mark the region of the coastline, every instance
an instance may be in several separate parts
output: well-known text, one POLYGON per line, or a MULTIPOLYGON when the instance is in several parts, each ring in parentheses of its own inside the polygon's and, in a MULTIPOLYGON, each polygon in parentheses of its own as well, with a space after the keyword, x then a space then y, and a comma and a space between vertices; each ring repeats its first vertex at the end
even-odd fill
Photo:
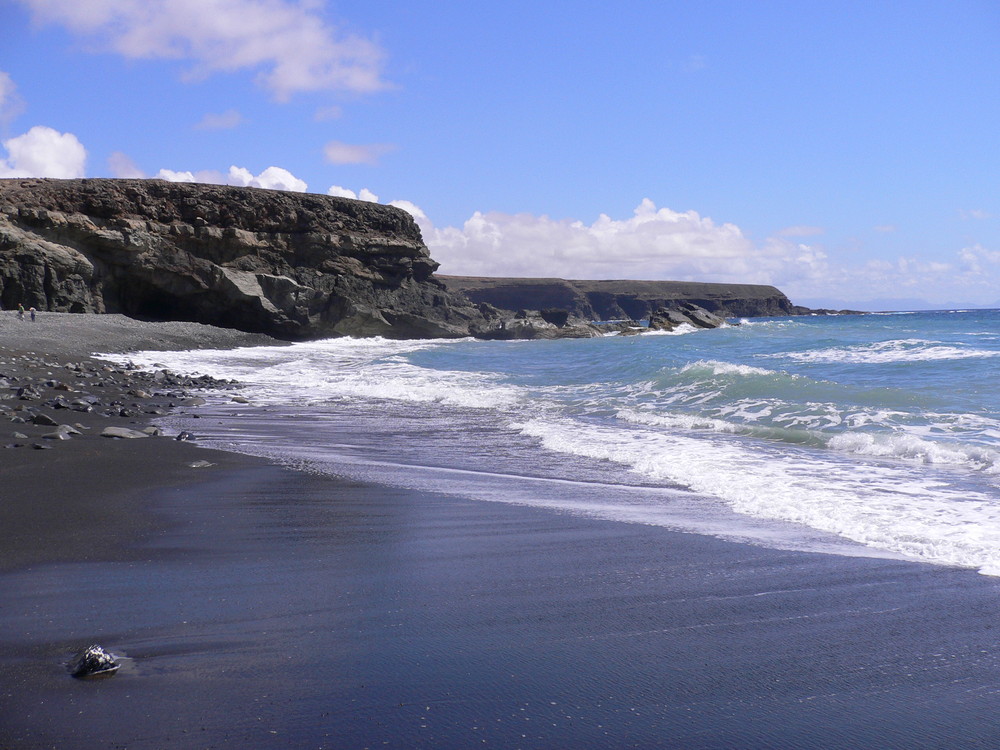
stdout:
MULTIPOLYGON (((12 449, 0 452, 6 544, 0 550, 0 747, 465 747, 475 744, 504 747, 929 747, 998 744, 1000 734, 993 717, 1000 630, 996 628, 1000 582, 968 571, 907 562, 777 551, 657 528, 348 482, 292 471, 249 457, 202 449, 165 437, 117 441, 88 434, 46 450, 12 449), (127 658, 115 678, 89 684, 71 679, 62 666, 72 651, 94 641, 127 658), (216 466, 192 469, 198 459, 216 466)), ((130 323, 96 333, 86 315, 20 323, 8 312, 0 325, 0 362, 42 350, 49 359, 82 357, 84 351, 223 344, 164 325, 130 323), (10 321, 39 336, 32 347, 10 333, 10 321)))
POLYGON ((219 452, 209 455, 196 451, 190 443, 161 436, 139 439, 112 439, 100 435, 107 426, 140 431, 165 412, 193 408, 193 390, 199 385, 188 379, 155 379, 144 373, 129 372, 90 357, 93 352, 126 352, 142 348, 173 350, 201 347, 226 348, 275 342, 267 337, 190 323, 148 323, 118 315, 40 314, 35 322, 18 320, 14 311, 0 313, 0 442, 0 477, 3 487, 0 521, 5 540, 0 557, 0 572, 25 564, 67 559, 91 559, 117 555, 134 536, 155 528, 140 500, 151 488, 198 480, 194 461, 210 461, 224 467, 246 463, 246 458, 219 452), (53 436, 65 427, 73 427, 61 440, 53 436))

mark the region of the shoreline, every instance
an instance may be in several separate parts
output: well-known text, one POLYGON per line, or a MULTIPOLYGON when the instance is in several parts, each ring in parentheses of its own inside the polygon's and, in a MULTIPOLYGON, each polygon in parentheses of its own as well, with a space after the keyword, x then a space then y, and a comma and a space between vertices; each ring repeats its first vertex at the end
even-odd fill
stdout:
MULTIPOLYGON (((1000 743, 993 696, 1000 657, 1000 581, 965 570, 904 561, 780 551, 658 528, 358 483, 298 472, 253 457, 201 448, 168 436, 129 440, 99 439, 96 428, 47 450, 2 449, 0 521, 9 540, 0 549, 0 747, 467 747, 473 744, 504 747, 942 747, 1000 743), (73 651, 95 641, 126 658, 118 675, 95 683, 72 680, 62 666, 73 651)), ((214 344, 232 335, 158 324, 50 318, 38 347, 10 334, 6 313, 0 318, 0 366, 54 341, 49 360, 81 358, 88 343, 121 341, 133 348, 214 344)), ((79 418, 137 428, 156 416, 139 411, 115 420, 90 413, 79 418)))
POLYGON ((176 435, 126 439, 102 437, 106 427, 139 432, 150 427, 156 416, 192 409, 201 401, 193 393, 200 388, 226 388, 232 385, 201 379, 131 371, 91 357, 92 352, 126 352, 144 348, 171 350, 279 343, 266 337, 191 323, 149 323, 118 316, 40 313, 35 321, 17 319, 15 312, 0 313, 0 480, 4 486, 0 515, 0 528, 5 529, 5 542, 0 553, 0 572, 22 564, 83 556, 87 558, 117 554, 135 534, 148 532, 154 525, 142 509, 141 495, 155 487, 197 480, 197 460, 234 467, 250 460, 218 451, 211 455, 192 450, 191 441, 175 440, 176 435))

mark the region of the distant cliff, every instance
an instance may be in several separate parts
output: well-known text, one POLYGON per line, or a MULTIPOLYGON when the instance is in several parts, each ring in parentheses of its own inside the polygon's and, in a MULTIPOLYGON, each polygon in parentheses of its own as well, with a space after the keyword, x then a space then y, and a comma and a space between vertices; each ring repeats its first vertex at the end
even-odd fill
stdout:
POLYGON ((559 308, 567 310, 570 314, 587 320, 646 319, 659 308, 671 309, 682 303, 694 304, 723 317, 758 317, 791 315, 809 312, 806 308, 796 306, 776 287, 761 285, 666 281, 578 281, 553 278, 501 278, 438 276, 450 291, 462 293, 475 303, 486 303, 505 310, 559 308))
POLYGON ((411 215, 394 207, 336 197, 247 188, 141 180, 84 179, 80 180, 0 179, 0 301, 7 310, 19 304, 45 310, 79 312, 114 312, 156 320, 189 320, 295 339, 343 335, 379 335, 398 338, 463 336, 498 325, 461 295, 450 294, 432 275, 438 264, 431 259, 411 215))

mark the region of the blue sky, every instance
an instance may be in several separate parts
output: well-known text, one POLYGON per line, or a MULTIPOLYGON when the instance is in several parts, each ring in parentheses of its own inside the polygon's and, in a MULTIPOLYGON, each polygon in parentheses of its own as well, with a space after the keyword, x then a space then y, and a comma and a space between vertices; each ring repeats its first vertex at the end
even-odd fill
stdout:
POLYGON ((0 0, 0 176, 154 176, 348 195, 394 203, 414 213, 442 273, 583 278, 663 278, 776 284, 798 303, 864 307, 1000 305, 1000 3, 989 2, 711 2, 363 2, 249 0, 0 0))

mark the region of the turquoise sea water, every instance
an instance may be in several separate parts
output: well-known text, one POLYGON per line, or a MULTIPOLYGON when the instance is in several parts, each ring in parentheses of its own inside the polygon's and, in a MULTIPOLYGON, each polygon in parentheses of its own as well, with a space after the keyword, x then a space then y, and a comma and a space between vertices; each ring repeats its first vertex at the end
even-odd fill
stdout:
POLYGON ((715 330, 578 340, 525 342, 332 340, 282 347, 172 353, 148 352, 132 357, 136 364, 238 378, 252 404, 215 403, 200 420, 173 421, 200 434, 203 443, 266 456, 313 471, 500 502, 537 505, 619 521, 654 524, 776 546, 847 554, 900 556, 1000 574, 1000 394, 996 386, 1000 354, 1000 310, 743 320, 741 324, 715 330))

